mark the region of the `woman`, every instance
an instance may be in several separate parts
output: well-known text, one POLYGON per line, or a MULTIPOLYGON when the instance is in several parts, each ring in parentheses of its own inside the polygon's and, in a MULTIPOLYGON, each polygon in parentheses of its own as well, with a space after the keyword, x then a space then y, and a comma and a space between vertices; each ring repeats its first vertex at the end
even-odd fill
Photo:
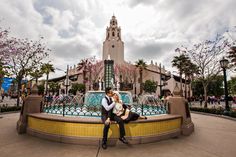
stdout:
POLYGON ((138 114, 134 112, 131 112, 126 105, 123 104, 119 93, 116 91, 112 92, 114 93, 113 98, 116 104, 115 105, 113 109, 113 113, 118 116, 122 118, 124 121, 124 122, 128 123, 130 121, 134 121, 138 119, 147 119, 147 117, 145 116, 141 116, 138 114))

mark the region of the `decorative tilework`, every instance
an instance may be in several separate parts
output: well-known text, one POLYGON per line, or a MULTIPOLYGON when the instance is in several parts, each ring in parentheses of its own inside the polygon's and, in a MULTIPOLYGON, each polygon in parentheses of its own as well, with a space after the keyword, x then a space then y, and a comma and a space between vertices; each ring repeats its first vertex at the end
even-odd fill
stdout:
MULTIPOLYGON (((41 119, 29 116, 28 119, 28 127, 31 129, 49 134, 68 136, 83 137, 96 137, 101 138, 102 136, 103 128, 104 124, 97 124, 89 123, 91 124, 81 123, 76 123, 66 122, 54 121, 45 119, 41 119)), ((153 136, 163 134, 180 129, 181 125, 181 118, 175 118, 177 119, 173 119, 164 121, 149 122, 141 123, 143 122, 137 123, 133 123, 125 124, 126 133, 127 137, 148 136, 153 136)), ((119 136, 119 129, 117 124, 111 124, 111 125, 108 136, 114 138, 118 138, 119 136)))

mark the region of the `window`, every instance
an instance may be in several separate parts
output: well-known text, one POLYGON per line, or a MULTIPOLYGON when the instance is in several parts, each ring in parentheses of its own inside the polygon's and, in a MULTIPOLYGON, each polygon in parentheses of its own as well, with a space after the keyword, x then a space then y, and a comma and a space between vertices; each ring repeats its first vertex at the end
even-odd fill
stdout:
POLYGON ((113 48, 116 46, 112 45, 112 49, 113 48))

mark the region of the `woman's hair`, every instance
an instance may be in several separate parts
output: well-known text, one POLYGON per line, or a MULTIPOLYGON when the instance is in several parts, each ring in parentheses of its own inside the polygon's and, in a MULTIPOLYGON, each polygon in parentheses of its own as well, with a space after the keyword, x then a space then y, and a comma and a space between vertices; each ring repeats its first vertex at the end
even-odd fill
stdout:
POLYGON ((116 94, 118 97, 120 102, 122 102, 121 97, 121 96, 118 91, 113 91, 113 94, 116 94))

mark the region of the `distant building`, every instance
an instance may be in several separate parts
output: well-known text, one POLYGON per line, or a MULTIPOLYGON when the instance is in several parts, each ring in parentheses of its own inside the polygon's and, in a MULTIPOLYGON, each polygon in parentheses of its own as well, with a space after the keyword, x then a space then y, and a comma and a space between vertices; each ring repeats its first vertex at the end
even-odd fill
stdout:
POLYGON ((104 42, 103 43, 103 55, 102 59, 104 60, 109 58, 107 57, 110 56, 110 58, 112 61, 113 59, 116 64, 120 64, 124 63, 124 43, 121 39, 121 28, 119 27, 115 16, 113 15, 111 20, 110 21, 110 26, 106 28, 106 37, 104 42))
MULTIPOLYGON (((106 28, 106 35, 105 40, 103 43, 103 47, 102 60, 104 60, 93 67, 98 68, 103 64, 103 61, 109 58, 114 60, 115 66, 115 84, 119 85, 123 90, 130 90, 134 94, 140 94, 140 86, 139 69, 132 64, 125 61, 124 56, 124 43, 121 38, 121 29, 118 25, 117 18, 113 15, 110 21, 110 26, 106 28)), ((147 69, 143 70, 143 84, 147 80, 155 81, 158 85, 155 95, 159 95, 162 93, 163 96, 167 91, 172 93, 176 85, 180 88, 180 77, 175 75, 171 75, 162 65, 155 63, 154 64, 152 60, 151 63, 147 65, 147 69)), ((104 70, 98 69, 96 73, 89 68, 88 65, 84 66, 81 62, 75 66, 69 68, 69 75, 72 83, 86 83, 86 90, 97 90, 98 88, 99 81, 102 82, 104 74, 103 75, 104 70)), ((189 83, 190 82, 186 81, 186 89, 185 86, 185 81, 183 78, 182 90, 183 88, 183 94, 188 96, 193 94, 189 87, 189 83)), ((65 88, 63 85, 63 80, 61 82, 61 88, 65 88)), ((65 79, 65 76, 60 78, 65 79)))

